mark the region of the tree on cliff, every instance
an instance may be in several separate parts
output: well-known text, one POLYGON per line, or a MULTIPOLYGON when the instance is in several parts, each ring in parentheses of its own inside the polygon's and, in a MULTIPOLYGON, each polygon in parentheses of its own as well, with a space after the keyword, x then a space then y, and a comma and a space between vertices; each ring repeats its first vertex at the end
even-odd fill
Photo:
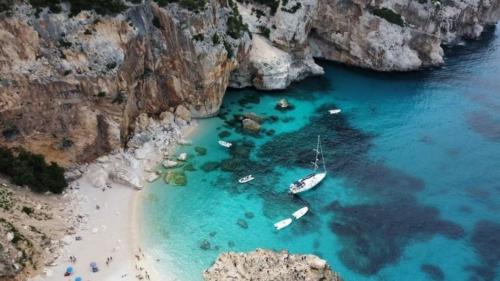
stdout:
POLYGON ((49 191, 58 194, 62 192, 68 185, 64 177, 64 169, 52 161, 49 166, 45 161, 43 156, 38 154, 34 154, 21 148, 11 149, 0 147, 0 173, 11 178, 13 183, 21 186, 25 185, 30 187, 31 190, 35 192, 44 192, 49 191))

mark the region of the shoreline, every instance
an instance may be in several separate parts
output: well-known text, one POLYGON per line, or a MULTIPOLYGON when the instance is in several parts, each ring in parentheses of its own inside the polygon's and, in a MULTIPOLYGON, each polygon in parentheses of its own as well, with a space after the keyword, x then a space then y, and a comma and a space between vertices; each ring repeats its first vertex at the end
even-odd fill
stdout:
MULTIPOLYGON (((39 274, 28 279, 32 281, 73 280, 77 277, 87 280, 96 280, 110 281, 121 280, 125 281, 140 280, 164 280, 155 268, 157 263, 142 250, 143 239, 139 224, 144 196, 149 184, 146 180, 161 162, 166 155, 172 156, 178 144, 184 143, 186 138, 190 137, 197 128, 197 123, 192 124, 168 125, 175 128, 170 131, 164 130, 164 126, 153 126, 141 132, 151 134, 152 140, 129 150, 102 157, 86 166, 82 177, 70 183, 65 196, 69 197, 70 203, 67 208, 72 209, 78 222, 71 226, 75 228, 75 234, 65 236, 60 240, 65 245, 59 248, 54 262, 50 265, 44 265, 39 274), (103 182, 102 177, 103 170, 107 171, 126 168, 133 169, 146 186, 138 191, 133 185, 127 186, 111 175, 103 182), (97 263, 99 271, 95 273, 91 272, 91 262, 97 263), (64 274, 70 265, 73 269, 73 273, 66 278, 64 274), (75 256, 76 262, 70 262, 69 256, 75 256), (130 155, 134 155, 137 161, 130 161, 130 155), (105 183, 101 186, 96 184, 105 183)), ((161 176, 156 180, 162 180, 161 176)))

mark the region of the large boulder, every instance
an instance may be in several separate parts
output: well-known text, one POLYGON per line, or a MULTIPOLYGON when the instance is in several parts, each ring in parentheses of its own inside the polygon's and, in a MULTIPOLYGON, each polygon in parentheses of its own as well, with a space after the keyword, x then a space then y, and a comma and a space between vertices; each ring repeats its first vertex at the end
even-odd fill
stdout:
POLYGON ((259 132, 261 128, 260 124, 253 120, 249 118, 246 118, 242 120, 242 123, 243 129, 249 132, 253 133, 257 133, 259 132))

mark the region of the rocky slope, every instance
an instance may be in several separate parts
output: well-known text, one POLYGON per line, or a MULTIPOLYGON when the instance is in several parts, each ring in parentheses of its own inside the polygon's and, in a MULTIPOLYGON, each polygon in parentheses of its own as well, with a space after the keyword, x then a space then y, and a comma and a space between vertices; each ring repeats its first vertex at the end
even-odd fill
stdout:
POLYGON ((312 281, 316 280, 331 281, 340 281, 342 280, 336 273, 331 270, 326 261, 312 255, 292 255, 285 251, 279 252, 274 252, 269 250, 257 249, 256 251, 245 253, 224 253, 220 255, 214 264, 204 272, 203 276, 205 281, 244 280, 252 280, 257 281, 262 280, 279 280, 296 281, 303 280, 312 281))

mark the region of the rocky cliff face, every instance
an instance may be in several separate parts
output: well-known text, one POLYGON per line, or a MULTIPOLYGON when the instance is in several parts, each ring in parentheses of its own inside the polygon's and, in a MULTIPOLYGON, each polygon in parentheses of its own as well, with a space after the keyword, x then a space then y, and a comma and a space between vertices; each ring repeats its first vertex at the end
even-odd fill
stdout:
POLYGON ((383 71, 417 69, 424 66, 437 65, 443 62, 442 44, 451 44, 462 38, 477 38, 486 24, 495 22, 500 16, 499 0, 448 0, 442 3, 435 0, 268 0, 240 0, 200 0, 157 5, 177 1, 149 0, 127 0, 122 11, 103 16, 93 10, 74 13, 69 3, 62 4, 59 11, 52 12, 45 8, 34 8, 27 4, 30 0, 8 0, 0 5, 0 144, 21 145, 63 165, 88 161, 126 145, 134 130, 135 120, 142 112, 154 118, 165 112, 202 117, 210 116, 218 111, 226 88, 254 86, 260 90, 284 89, 294 81, 324 72, 314 61, 313 56, 383 71), (187 2, 198 3, 199 7, 186 6, 187 2), (13 10, 1 12, 11 4, 13 10))
POLYGON ((221 254, 213 265, 203 273, 204 280, 211 281, 238 280, 253 280, 257 281, 262 280, 284 280, 295 281, 304 280, 313 281, 317 280, 330 281, 341 281, 341 279, 336 273, 331 270, 326 261, 312 255, 292 255, 285 251, 280 252, 276 252, 260 249, 247 253, 233 253, 233 252, 221 254))
POLYGON ((196 13, 173 4, 161 8, 152 0, 136 5, 131 4, 121 13, 114 16, 102 16, 93 11, 83 11, 75 16, 70 16, 68 6, 63 5, 62 13, 53 13, 45 9, 38 13, 29 5, 21 3, 14 6, 12 12, 0 14, 0 143, 24 146, 64 165, 76 162, 85 162, 125 144, 134 128, 134 120, 141 112, 156 116, 165 111, 174 111, 179 105, 188 108, 195 117, 208 116, 217 112, 229 80, 229 75, 238 65, 237 57, 245 55, 249 49, 249 34, 244 32, 237 39, 226 35, 228 18, 235 12, 225 1, 212 0, 206 3, 204 13, 196 13), (218 35, 218 40, 211 40, 218 35))
POLYGON ((469 0, 465 1, 451 0, 444 1, 430 0, 388 0, 384 1, 348 0, 319 0, 319 7, 313 21, 313 30, 310 36, 310 42, 315 56, 348 64, 383 71, 404 71, 413 70, 428 66, 443 64, 443 55, 442 44, 453 44, 465 38, 472 39, 479 37, 485 26, 496 22, 500 17, 500 0, 469 0))

